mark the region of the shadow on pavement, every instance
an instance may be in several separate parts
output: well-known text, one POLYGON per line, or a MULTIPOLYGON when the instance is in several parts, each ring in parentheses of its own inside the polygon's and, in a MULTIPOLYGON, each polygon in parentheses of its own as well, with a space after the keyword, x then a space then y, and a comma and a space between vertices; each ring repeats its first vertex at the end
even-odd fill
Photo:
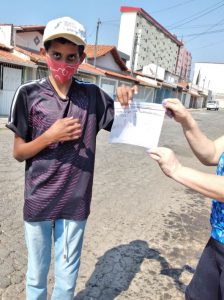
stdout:
POLYGON ((186 286, 181 282, 180 278, 181 274, 185 271, 192 273, 195 271, 190 267, 185 265, 183 268, 179 269, 170 268, 166 259, 161 255, 159 251, 149 248, 147 241, 135 240, 128 244, 115 247, 109 250, 100 258, 96 264, 95 269, 88 281, 87 281, 85 289, 79 292, 75 298, 75 300, 113 300, 124 291, 127 290, 136 273, 140 272, 140 267, 144 259, 156 260, 160 263, 161 267, 160 273, 173 279, 174 283, 178 289, 184 293, 186 286))

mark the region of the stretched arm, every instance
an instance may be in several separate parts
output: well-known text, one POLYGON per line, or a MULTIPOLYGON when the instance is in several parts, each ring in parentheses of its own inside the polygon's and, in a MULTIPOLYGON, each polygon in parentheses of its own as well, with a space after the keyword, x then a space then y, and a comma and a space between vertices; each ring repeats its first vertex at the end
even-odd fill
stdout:
POLYGON ((221 202, 224 202, 224 176, 218 176, 213 174, 209 174, 198 171, 194 169, 183 166, 181 164, 176 157, 172 150, 165 148, 160 147, 150 151, 150 155, 153 159, 157 161, 160 167, 164 174, 173 179, 177 182, 198 192, 202 194, 207 197, 215 199, 221 202))
POLYGON ((193 118, 191 114, 187 110, 178 99, 167 99, 164 101, 164 105, 168 112, 171 112, 175 120, 181 124, 182 128, 188 142, 192 150, 197 157, 203 164, 208 165, 217 165, 219 158, 221 154, 224 150, 224 136, 220 138, 215 141, 210 140, 200 129, 197 123, 193 118))
POLYGON ((15 135, 14 144, 14 148, 13 152, 14 158, 21 162, 30 158, 34 156, 44 149, 50 145, 54 143, 75 140, 79 138, 81 134, 81 126, 78 119, 68 118, 63 118, 65 119, 60 119, 55 122, 48 130, 34 140, 27 142, 23 139, 17 135, 15 135))

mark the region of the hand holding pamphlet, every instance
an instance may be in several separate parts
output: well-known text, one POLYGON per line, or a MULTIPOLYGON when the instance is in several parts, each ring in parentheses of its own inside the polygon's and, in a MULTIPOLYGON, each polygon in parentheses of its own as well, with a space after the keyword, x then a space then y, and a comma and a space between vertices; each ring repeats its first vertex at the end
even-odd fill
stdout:
POLYGON ((159 139, 164 118, 165 113, 165 109, 161 104, 142 102, 135 102, 131 103, 128 107, 123 108, 119 102, 115 102, 115 113, 114 120, 109 139, 109 143, 123 143, 135 145, 144 147, 150 149, 157 146, 159 139))

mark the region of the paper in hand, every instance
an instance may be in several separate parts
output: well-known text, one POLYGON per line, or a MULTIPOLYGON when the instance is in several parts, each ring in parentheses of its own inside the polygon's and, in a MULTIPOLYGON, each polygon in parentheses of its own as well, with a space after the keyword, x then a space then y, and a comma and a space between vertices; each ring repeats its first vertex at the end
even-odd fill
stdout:
POLYGON ((123 143, 135 145, 144 147, 150 149, 158 145, 160 135, 165 113, 165 109, 161 104, 141 102, 136 102, 132 103, 126 108, 122 108, 119 102, 115 102, 115 113, 114 120, 112 128, 109 139, 109 143, 123 143))

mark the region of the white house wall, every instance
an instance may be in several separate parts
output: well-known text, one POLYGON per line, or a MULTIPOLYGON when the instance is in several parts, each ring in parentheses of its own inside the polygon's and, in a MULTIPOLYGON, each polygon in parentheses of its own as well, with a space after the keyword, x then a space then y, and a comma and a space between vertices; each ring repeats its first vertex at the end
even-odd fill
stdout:
POLYGON ((38 32, 17 32, 16 37, 16 45, 24 47, 29 49, 33 49, 34 50, 39 51, 42 46, 42 35, 38 32))
POLYGON ((136 20, 137 16, 136 12, 126 12, 128 13, 123 13, 121 16, 118 43, 118 50, 119 50, 130 56, 130 60, 127 63, 127 67, 131 69, 132 54, 132 50, 134 45, 135 29, 136 20))
POLYGON ((6 67, 4 67, 3 70, 3 90, 15 91, 20 85, 21 83, 22 71, 21 69, 17 69, 6 67))
POLYGON ((10 112, 11 103, 15 92, 14 91, 10 91, 0 90, 0 116, 8 116, 10 112))
POLYGON ((111 70, 120 72, 121 70, 120 68, 114 60, 113 54, 109 53, 107 55, 100 57, 97 58, 97 66, 100 67, 107 69, 110 69, 111 70))
POLYGON ((10 68, 8 67, 4 67, 3 70, 3 90, 0 90, 0 115, 9 115, 12 99, 15 92, 17 88, 21 85, 22 71, 21 69, 10 68))
POLYGON ((12 30, 12 25, 0 25, 0 43, 1 43, 7 46, 11 46, 12 30))

